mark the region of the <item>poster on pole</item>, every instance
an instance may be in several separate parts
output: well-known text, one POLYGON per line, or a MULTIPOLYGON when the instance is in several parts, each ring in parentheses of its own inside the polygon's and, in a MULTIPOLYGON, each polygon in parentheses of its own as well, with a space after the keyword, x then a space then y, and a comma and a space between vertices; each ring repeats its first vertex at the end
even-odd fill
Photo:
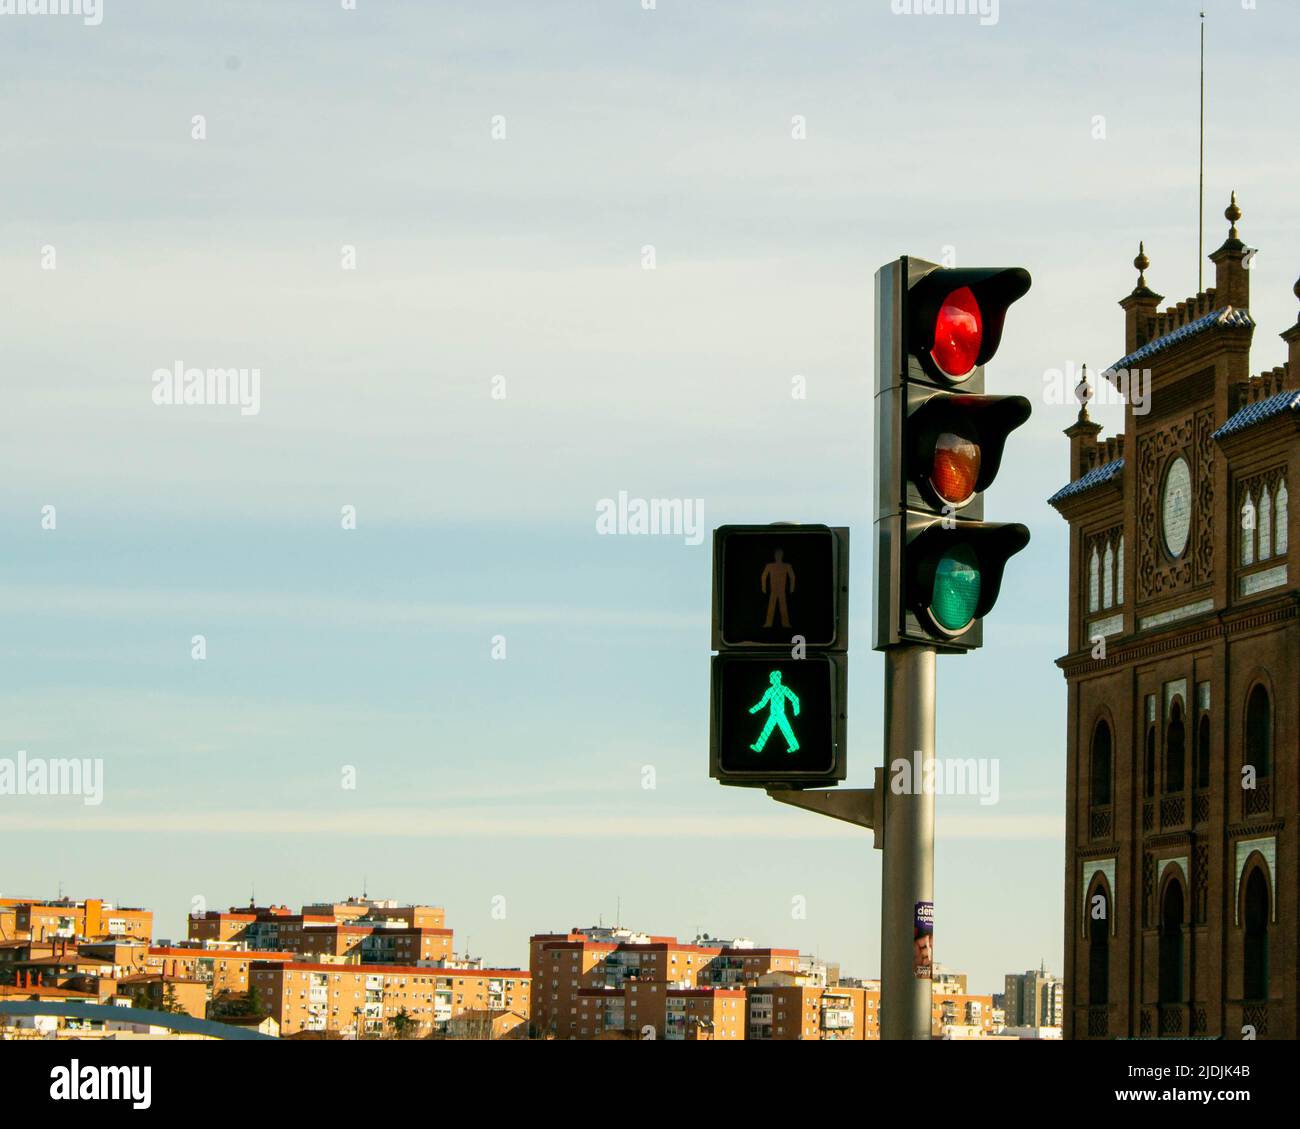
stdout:
POLYGON ((933 963, 933 902, 915 902, 914 913, 914 977, 918 979, 931 979, 933 963))

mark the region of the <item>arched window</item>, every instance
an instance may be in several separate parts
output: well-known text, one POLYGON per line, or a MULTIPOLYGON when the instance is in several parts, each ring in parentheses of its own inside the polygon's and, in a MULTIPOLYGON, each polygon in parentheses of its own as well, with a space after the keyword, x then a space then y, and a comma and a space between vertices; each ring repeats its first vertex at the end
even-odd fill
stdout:
POLYGON ((1116 561, 1116 603, 1122 606, 1124 598, 1124 538, 1122 534, 1119 540, 1116 561))
POLYGON ((1093 737, 1091 753, 1091 805, 1096 806, 1108 806, 1111 802, 1112 748, 1111 732, 1106 720, 1100 720, 1097 725, 1093 737))
POLYGON ((1285 554, 1288 549, 1288 496, 1286 484, 1282 482, 1278 488, 1275 512, 1276 534, 1274 540, 1277 555, 1285 554))
POLYGON ((1240 546, 1240 565, 1246 566, 1254 563, 1254 534, 1256 523, 1256 517, 1251 494, 1247 491, 1241 513, 1240 546))
POLYGON ((1100 558, 1095 546, 1089 559, 1089 612, 1095 612, 1099 610, 1100 594, 1099 571, 1100 567, 1100 558))
POLYGON ((1156 730, 1154 725, 1150 725, 1147 730, 1146 741, 1144 773, 1144 796, 1153 797, 1155 793, 1155 778, 1156 760, 1155 756, 1156 740, 1156 730))
POLYGON ((1184 789, 1185 743, 1185 727, 1181 702, 1175 701, 1170 713, 1170 718, 1166 733, 1165 793, 1179 793, 1184 789))
POLYGON ((1111 544, 1107 543, 1102 563, 1102 585, 1103 589, 1102 602, 1103 609, 1113 606, 1114 600, 1113 578, 1114 560, 1114 552, 1111 544))
POLYGON ((1184 897, 1180 881, 1172 880, 1166 888, 1160 913, 1158 1001, 1163 1004, 1183 1002, 1184 943, 1183 933, 1184 897))
POLYGON ((1089 952, 1088 999, 1089 1005, 1106 1005, 1109 1001, 1109 919, 1110 913, 1109 900, 1103 886, 1099 883, 1094 886, 1088 901, 1089 952), (1099 918, 1093 915, 1092 907, 1098 895, 1105 900, 1105 918, 1099 918))
POLYGON ((1267 999, 1269 976, 1269 899, 1267 883, 1260 867, 1254 867, 1246 884, 1244 914, 1244 964, 1243 997, 1247 1000, 1257 1001, 1267 999))
POLYGON ((1268 777, 1271 770, 1271 726, 1270 705, 1268 692, 1262 684, 1256 684, 1249 695, 1246 719, 1246 763, 1254 767, 1257 777, 1268 777))
POLYGON ((1207 713, 1202 713, 1198 726, 1196 761, 1196 789, 1207 789, 1210 784, 1210 721, 1207 713))
POLYGON ((1258 536, 1259 540, 1258 559, 1262 561, 1272 556, 1272 501, 1270 493, 1267 487, 1262 487, 1261 491, 1258 536))

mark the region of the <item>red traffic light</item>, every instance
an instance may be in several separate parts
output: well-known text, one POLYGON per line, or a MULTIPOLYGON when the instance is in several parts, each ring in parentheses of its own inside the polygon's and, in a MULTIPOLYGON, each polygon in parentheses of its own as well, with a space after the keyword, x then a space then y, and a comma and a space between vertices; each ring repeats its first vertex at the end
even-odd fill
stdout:
POLYGON ((1027 292, 1032 282, 1024 268, 937 268, 913 283, 907 295, 908 350, 931 379, 947 386, 967 380, 977 367, 989 362, 999 346, 1008 307, 1027 292))
POLYGON ((962 287, 949 293, 943 300, 936 317, 931 357, 943 372, 952 379, 963 379, 976 367, 983 336, 983 321, 978 302, 970 287, 962 287))

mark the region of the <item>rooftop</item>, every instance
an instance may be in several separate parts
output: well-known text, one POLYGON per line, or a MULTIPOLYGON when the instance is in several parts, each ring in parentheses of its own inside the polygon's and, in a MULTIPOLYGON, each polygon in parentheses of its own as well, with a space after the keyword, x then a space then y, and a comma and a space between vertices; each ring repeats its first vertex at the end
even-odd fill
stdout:
POLYGON ((1060 489, 1048 499, 1048 503, 1053 505, 1115 478, 1122 473, 1126 460, 1122 457, 1095 467, 1060 489))
POLYGON ((1300 411, 1300 392, 1291 390, 1278 393, 1242 408, 1235 413, 1219 428, 1214 432, 1212 437, 1217 440, 1230 436, 1289 411, 1300 411))
POLYGON ((1252 328, 1255 324, 1248 310, 1225 306, 1144 344, 1136 350, 1115 362, 1105 372, 1110 373, 1131 368, 1149 359, 1156 354, 1212 328, 1252 328))

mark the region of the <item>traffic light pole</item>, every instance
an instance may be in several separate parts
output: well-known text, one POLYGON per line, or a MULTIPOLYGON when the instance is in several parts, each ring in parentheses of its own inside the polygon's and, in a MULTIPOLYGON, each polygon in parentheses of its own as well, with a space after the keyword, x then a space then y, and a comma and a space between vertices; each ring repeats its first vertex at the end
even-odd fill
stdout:
POLYGON ((886 762, 881 786, 889 788, 883 850, 881 1028, 882 1039, 931 1039, 931 967, 924 967, 925 977, 916 976, 918 960, 915 925, 922 912, 929 921, 933 909, 934 789, 924 785, 933 779, 935 752, 936 650, 923 645, 900 645, 885 649, 885 740, 886 762), (900 761, 905 764, 909 787, 897 793, 890 786, 900 761))

